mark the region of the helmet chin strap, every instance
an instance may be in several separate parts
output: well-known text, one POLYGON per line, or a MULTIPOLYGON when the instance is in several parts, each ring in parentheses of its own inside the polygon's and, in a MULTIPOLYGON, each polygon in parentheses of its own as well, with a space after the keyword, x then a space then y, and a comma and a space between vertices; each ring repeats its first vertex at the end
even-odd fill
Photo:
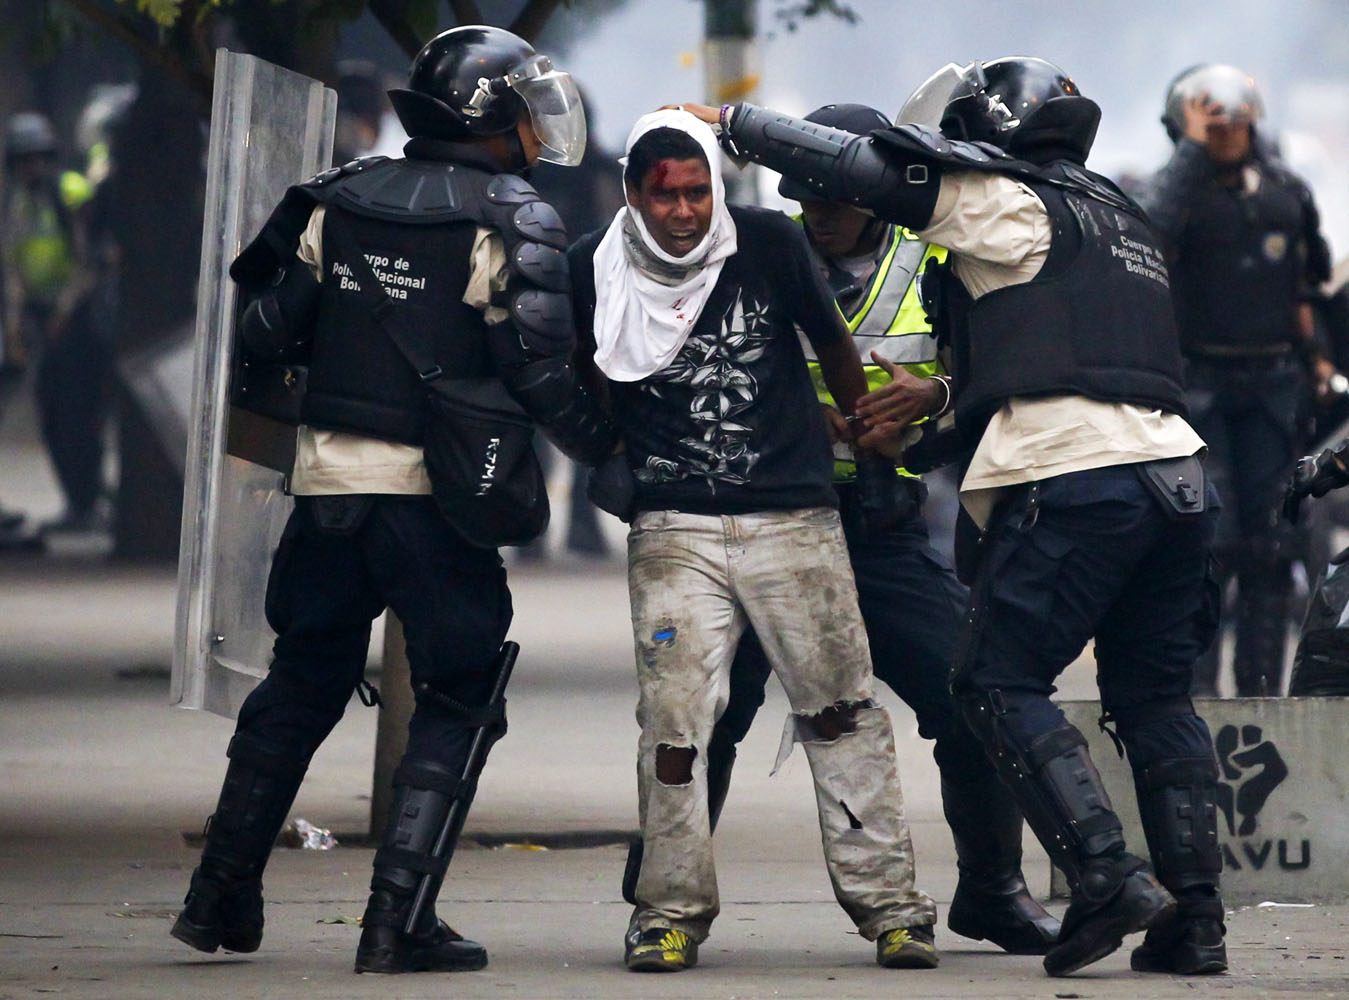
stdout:
POLYGON ((514 129, 505 134, 505 138, 509 155, 509 161, 507 168, 509 172, 527 178, 533 167, 529 162, 517 129, 514 129))

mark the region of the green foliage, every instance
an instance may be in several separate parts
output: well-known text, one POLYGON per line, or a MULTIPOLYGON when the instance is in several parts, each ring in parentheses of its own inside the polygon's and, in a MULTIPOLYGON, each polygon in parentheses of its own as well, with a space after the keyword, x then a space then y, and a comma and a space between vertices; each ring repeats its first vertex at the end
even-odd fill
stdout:
POLYGON ((438 0, 410 0, 406 16, 408 23, 421 39, 429 39, 434 35, 440 23, 440 15, 437 9, 439 5, 438 0))
MULTIPOLYGON (((183 0, 135 0, 136 9, 149 17, 162 28, 170 28, 177 22, 182 13, 183 0)), ((219 0, 208 0, 214 6, 219 6, 219 0)), ((131 0, 118 0, 122 5, 127 5, 131 0)))

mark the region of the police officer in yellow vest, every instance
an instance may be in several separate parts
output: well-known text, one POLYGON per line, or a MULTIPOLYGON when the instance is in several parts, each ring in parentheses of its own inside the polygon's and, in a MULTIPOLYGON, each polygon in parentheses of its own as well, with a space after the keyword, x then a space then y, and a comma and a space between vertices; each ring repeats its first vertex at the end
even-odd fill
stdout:
MULTIPOLYGON (((0 235, 0 268, 3 272, 5 300, 4 333, 0 348, 0 366, 12 383, 33 357, 37 365, 36 396, 43 436, 70 511, 92 509, 101 489, 101 432, 85 431, 86 415, 102 413, 97 396, 84 385, 70 386, 69 371, 100 367, 84 348, 81 325, 87 318, 82 311, 93 287, 92 275, 85 265, 81 211, 92 196, 92 185, 79 172, 57 170, 57 139, 50 121, 39 112, 27 111, 12 115, 5 126, 4 156, 6 196, 0 235), (92 447, 97 453, 92 460, 86 454, 92 447)), ((17 532, 21 516, 0 510, 0 532, 17 532)))
MULTIPOLYGON (((835 486, 876 677, 888 684, 915 712, 921 736, 935 741, 934 755, 940 770, 944 812, 956 843, 959 878, 947 925, 960 936, 988 940, 1014 954, 1044 954, 1056 939, 1059 925, 1030 894, 1020 869, 1022 816, 951 700, 947 678, 967 596, 949 564, 931 547, 921 509, 927 490, 920 479, 890 465, 858 465, 846 438, 846 422, 829 397, 806 345, 826 418, 836 430, 835 486), (889 494, 888 502, 875 506, 876 494, 889 494)), ((949 407, 951 394, 919 293, 921 272, 928 260, 944 260, 947 251, 847 204, 820 201, 784 177, 778 192, 802 203, 802 221, 828 278, 873 388, 888 382, 895 365, 932 380, 934 413, 949 407)), ((737 746, 763 702, 769 665, 752 627, 746 630, 732 668, 730 698, 709 742, 707 767, 711 820, 715 824, 726 795, 737 746)), ((862 105, 842 104, 819 107, 806 120, 861 134, 891 125, 879 111, 862 105)), ((623 889, 630 902, 641 857, 640 841, 630 853, 623 889)))

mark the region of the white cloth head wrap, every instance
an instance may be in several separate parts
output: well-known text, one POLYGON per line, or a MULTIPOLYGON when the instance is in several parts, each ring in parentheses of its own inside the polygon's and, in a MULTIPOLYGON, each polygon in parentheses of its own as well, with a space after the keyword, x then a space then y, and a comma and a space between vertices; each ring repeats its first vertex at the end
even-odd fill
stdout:
POLYGON ((711 175, 713 206, 709 230, 699 245, 683 257, 673 257, 661 249, 645 228, 640 212, 630 204, 619 210, 597 248, 594 259, 596 295, 594 330, 596 345, 595 364, 614 381, 637 381, 668 365, 686 341, 718 279, 725 260, 736 252, 736 229, 726 207, 719 146, 711 127, 683 110, 661 110, 640 117, 629 134, 625 153, 646 133, 657 128, 674 128, 691 136, 704 151, 711 175), (660 281, 640 265, 625 242, 625 228, 630 228, 640 238, 640 252, 667 266, 660 281))

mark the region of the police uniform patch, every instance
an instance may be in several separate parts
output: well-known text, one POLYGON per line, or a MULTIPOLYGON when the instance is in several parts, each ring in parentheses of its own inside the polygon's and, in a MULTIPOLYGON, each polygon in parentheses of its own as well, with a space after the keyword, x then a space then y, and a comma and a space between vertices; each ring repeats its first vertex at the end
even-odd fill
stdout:
POLYGON ((1263 254, 1270 263, 1277 263, 1283 260, 1287 253, 1288 247, 1288 239, 1285 233, 1278 232, 1266 233, 1262 246, 1263 254))

